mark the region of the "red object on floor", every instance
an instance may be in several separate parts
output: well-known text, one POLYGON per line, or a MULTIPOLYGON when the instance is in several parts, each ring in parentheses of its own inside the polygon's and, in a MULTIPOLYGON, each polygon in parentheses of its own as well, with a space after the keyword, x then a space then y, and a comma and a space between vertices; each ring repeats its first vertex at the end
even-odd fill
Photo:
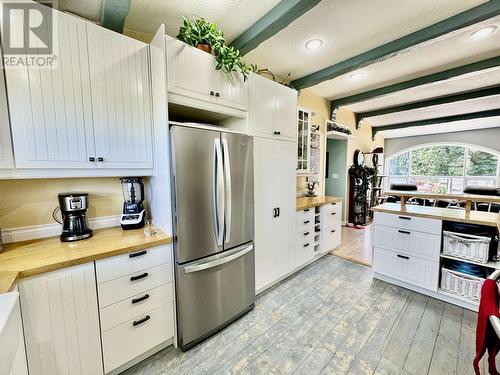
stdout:
POLYGON ((479 362, 487 350, 488 354, 489 374, 500 375, 496 368, 495 358, 500 348, 500 341, 489 321, 489 317, 492 315, 500 317, 498 306, 499 300, 499 296, 498 287, 496 281, 491 279, 486 279, 482 287, 480 304, 479 307, 476 334, 476 356, 473 362, 473 364, 476 375, 480 375, 479 362))

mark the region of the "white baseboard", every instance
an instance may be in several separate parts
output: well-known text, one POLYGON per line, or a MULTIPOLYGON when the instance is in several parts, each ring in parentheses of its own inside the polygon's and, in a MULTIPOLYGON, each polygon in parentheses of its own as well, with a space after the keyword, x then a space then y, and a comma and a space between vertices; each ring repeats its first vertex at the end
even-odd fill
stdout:
MULTIPOLYGON (((57 223, 53 223, 40 225, 6 229, 2 230, 2 241, 4 244, 9 243, 56 236, 61 234, 61 225, 57 223)), ((116 226, 120 225, 120 215, 114 215, 116 216, 111 216, 89 219, 89 224, 92 229, 97 229, 116 226)))

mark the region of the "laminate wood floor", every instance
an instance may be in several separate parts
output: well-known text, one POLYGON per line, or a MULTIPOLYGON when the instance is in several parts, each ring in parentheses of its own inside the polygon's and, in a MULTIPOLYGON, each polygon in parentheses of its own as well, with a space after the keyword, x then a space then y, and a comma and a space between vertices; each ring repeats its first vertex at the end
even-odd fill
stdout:
POLYGON ((341 245, 331 252, 333 254, 352 261, 358 263, 371 267, 372 259, 373 224, 371 224, 361 229, 342 226, 342 230, 341 245))
POLYGON ((327 255, 259 296, 252 311, 216 335, 185 353, 171 347, 160 352, 127 371, 127 375, 187 374, 432 374, 473 374, 472 363, 474 352, 476 313, 373 279, 369 268, 332 255, 327 255))

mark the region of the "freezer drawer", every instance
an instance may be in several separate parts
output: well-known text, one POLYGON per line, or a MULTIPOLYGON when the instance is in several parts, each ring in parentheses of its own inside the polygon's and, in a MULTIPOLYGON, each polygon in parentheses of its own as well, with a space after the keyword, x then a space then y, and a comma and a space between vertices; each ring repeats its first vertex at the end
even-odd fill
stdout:
POLYGON ((211 257, 198 261, 176 266, 176 286, 179 346, 183 349, 187 349, 216 331, 222 328, 243 312, 253 306, 255 299, 255 286, 254 253, 253 244, 250 243, 211 257))

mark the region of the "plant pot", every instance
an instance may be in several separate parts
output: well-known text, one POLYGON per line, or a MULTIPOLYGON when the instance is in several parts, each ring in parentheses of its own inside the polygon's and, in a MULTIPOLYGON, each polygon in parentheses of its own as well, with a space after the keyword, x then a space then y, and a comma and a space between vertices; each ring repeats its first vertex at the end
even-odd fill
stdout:
POLYGON ((195 46, 197 47, 195 48, 197 48, 205 52, 210 53, 211 53, 211 46, 208 44, 199 44, 195 46))

